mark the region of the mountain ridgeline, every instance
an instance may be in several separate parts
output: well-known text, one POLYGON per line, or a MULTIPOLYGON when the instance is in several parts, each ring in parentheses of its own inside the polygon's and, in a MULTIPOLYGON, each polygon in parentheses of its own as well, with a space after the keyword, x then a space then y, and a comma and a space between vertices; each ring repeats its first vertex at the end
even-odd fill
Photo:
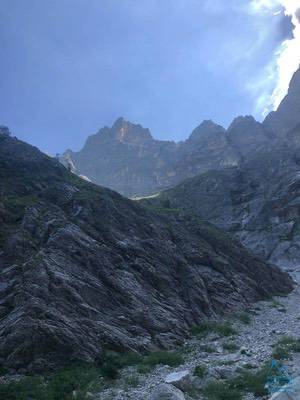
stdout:
POLYGON ((253 153, 271 147, 276 143, 288 142, 288 133, 300 123, 300 68, 294 75, 287 95, 276 112, 271 112, 263 123, 259 123, 251 116, 239 117, 234 120, 227 130, 211 121, 204 121, 194 130, 186 141, 177 143, 170 141, 155 140, 151 135, 150 131, 121 118, 116 121, 110 129, 106 127, 88 138, 82 150, 78 152, 66 151, 62 158, 62 162, 72 167, 73 171, 88 178, 94 183, 108 187, 128 197, 137 197, 151 195, 174 186, 186 179, 213 169, 222 170, 229 167, 238 167, 244 164, 253 153))
POLYGON ((195 129, 186 141, 178 143, 153 139, 149 131, 141 127, 119 118, 111 128, 103 128, 95 135, 89 136, 82 150, 76 153, 69 150, 65 152, 62 158, 63 163, 72 167, 73 172, 86 177, 95 183, 111 188, 128 197, 138 197, 153 194, 177 184, 186 178, 191 177, 211 169, 220 169, 239 165, 248 152, 266 144, 272 136, 271 131, 255 121, 252 116, 236 118, 227 131, 222 127, 210 121, 205 121, 195 129), (246 134, 242 137, 238 133, 242 130, 246 134))

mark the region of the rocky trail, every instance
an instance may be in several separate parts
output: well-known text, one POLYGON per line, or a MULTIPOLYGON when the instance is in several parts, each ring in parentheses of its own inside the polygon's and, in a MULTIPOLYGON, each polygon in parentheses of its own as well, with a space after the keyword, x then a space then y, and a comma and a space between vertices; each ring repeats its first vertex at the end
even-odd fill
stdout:
MULTIPOLYGON (((222 337, 217 334, 212 333, 204 339, 191 338, 187 340, 182 350, 185 355, 185 363, 175 368, 167 366, 160 366, 147 375, 139 374, 134 366, 124 370, 114 386, 99 393, 96 400, 154 400, 162 398, 178 400, 183 399, 177 392, 161 397, 155 397, 155 392, 159 392, 158 388, 167 388, 171 385, 165 385, 166 377, 171 373, 177 373, 187 374, 187 378, 182 379, 177 386, 182 386, 185 400, 202 399, 198 391, 210 378, 221 379, 230 379, 244 366, 254 371, 261 367, 264 363, 272 357, 273 348, 283 336, 291 336, 300 339, 300 267, 288 271, 296 282, 295 289, 286 297, 276 296, 269 300, 259 302, 249 309, 250 322, 246 323, 232 318, 232 325, 238 334, 231 337, 222 337), (192 375, 196 365, 205 365, 207 369, 206 378, 201 379, 192 375), (236 345, 234 350, 224 350, 232 342, 236 345), (197 390, 190 390, 189 385, 197 390)), ((292 359, 284 363, 293 376, 300 376, 300 358, 296 352, 292 359)), ((251 393, 244 398, 248 400, 255 398, 251 393)))

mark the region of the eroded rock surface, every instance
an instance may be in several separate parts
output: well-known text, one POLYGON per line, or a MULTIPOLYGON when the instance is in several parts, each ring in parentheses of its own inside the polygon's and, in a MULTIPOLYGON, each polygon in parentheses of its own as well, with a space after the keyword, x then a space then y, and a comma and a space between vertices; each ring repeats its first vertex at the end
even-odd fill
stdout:
POLYGON ((300 166, 300 148, 298 141, 300 134, 300 127, 290 132, 290 142, 285 144, 278 143, 267 149, 262 149, 256 152, 241 166, 220 171, 210 171, 185 181, 174 188, 164 192, 154 198, 142 201, 146 204, 174 208, 182 208, 197 214, 204 220, 211 222, 235 235, 247 247, 259 255, 284 268, 300 265, 300 201, 300 166))
POLYGON ((251 254, 237 242, 211 225, 203 223, 197 218, 178 213, 156 214, 110 190, 95 186, 70 173, 56 160, 50 158, 33 147, 6 135, 0 136, 0 361, 6 367, 19 371, 47 369, 74 360, 94 361, 101 358, 103 344, 120 350, 149 351, 159 346, 168 348, 180 343, 191 327, 206 318, 238 309, 275 292, 292 290, 292 282, 288 275, 251 254))
POLYGON ((168 384, 161 384, 155 389, 154 390, 150 397, 150 400, 185 400, 184 394, 177 388, 172 385, 168 384))

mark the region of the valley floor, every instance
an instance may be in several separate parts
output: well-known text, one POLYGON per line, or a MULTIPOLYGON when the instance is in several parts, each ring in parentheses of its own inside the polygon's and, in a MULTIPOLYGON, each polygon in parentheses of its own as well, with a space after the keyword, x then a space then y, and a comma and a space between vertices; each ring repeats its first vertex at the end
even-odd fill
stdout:
MULTIPOLYGON (((272 358, 272 352, 274 347, 283 336, 292 336, 300 339, 300 267, 288 271, 297 283, 292 293, 285 297, 275 297, 267 301, 257 303, 248 311, 251 319, 249 324, 234 320, 233 325, 238 334, 231 339, 213 334, 204 339, 191 338, 184 345, 185 363, 176 368, 165 366, 158 367, 154 371, 147 375, 138 374, 135 368, 131 367, 123 371, 120 379, 110 388, 103 391, 96 396, 97 400, 150 400, 153 389, 163 382, 166 376, 171 372, 189 370, 192 374, 197 364, 206 365, 208 374, 219 379, 227 379, 234 375, 243 365, 254 371, 261 367, 263 363, 272 358), (225 350, 223 346, 233 341, 236 346, 235 350, 225 350)), ((300 367, 299 358, 297 354, 292 359, 285 363, 293 375, 300 375, 300 367)), ((202 399, 201 395, 191 396, 185 392, 185 399, 202 399)), ((249 394, 244 399, 253 399, 253 395, 249 394)))

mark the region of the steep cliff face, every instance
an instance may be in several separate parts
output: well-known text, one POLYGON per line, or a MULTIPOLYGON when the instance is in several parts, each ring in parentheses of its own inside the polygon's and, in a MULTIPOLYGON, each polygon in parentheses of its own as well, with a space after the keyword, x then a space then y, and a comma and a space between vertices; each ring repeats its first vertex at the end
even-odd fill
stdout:
POLYGON ((114 189, 127 196, 144 195, 151 193, 160 189, 169 187, 172 183, 172 173, 170 173, 170 161, 176 153, 178 145, 173 142, 161 141, 154 140, 148 130, 124 120, 123 118, 119 118, 111 128, 103 128, 97 134, 90 136, 87 140, 83 149, 77 153, 74 153, 70 150, 66 152, 62 161, 66 166, 69 162, 77 174, 86 176, 95 183, 114 189))
POLYGON ((211 121, 204 121, 195 129, 187 140, 183 143, 179 149, 177 159, 173 166, 174 174, 174 184, 178 183, 187 178, 192 177, 202 172, 212 169, 221 169, 239 164, 241 160, 240 154, 230 140, 225 129, 211 121))
POLYGON ((277 141, 271 146, 257 150, 240 166, 219 171, 210 171, 185 181, 176 187, 162 193, 157 197, 146 201, 156 205, 165 203, 172 207, 177 207, 196 212, 203 219, 214 223, 221 228, 233 233, 242 243, 259 255, 264 257, 270 261, 286 268, 300 264, 300 182, 299 178, 300 166, 300 125, 287 134, 288 140, 285 142, 277 141))
POLYGON ((300 122, 300 67, 295 73, 290 83, 288 92, 276 111, 269 114, 264 121, 264 125, 279 135, 285 135, 289 131, 297 126, 300 122))
POLYGON ((77 174, 86 176, 94 182, 111 188, 129 197, 149 195, 173 186, 187 178, 212 169, 221 169, 239 165, 249 153, 269 143, 273 137, 269 129, 258 122, 252 117, 238 117, 227 130, 211 121, 205 121, 197 127, 186 141, 178 143, 154 140, 148 130, 121 119, 117 120, 111 128, 103 128, 95 135, 89 137, 83 149, 77 153, 68 150, 61 159, 65 165, 69 164, 77 174))
POLYGON ((227 131, 227 135, 230 142, 235 149, 237 153, 240 157, 240 161, 237 165, 241 164, 241 162, 248 158, 249 155, 254 152, 269 146, 272 141, 274 140, 275 136, 273 132, 262 124, 258 122, 252 116, 236 117, 229 127, 227 131))
POLYGON ((276 141, 287 141, 287 134, 300 123, 300 68, 294 75, 287 95, 280 105, 277 111, 269 114, 262 125, 251 116, 241 117, 236 118, 227 130, 211 121, 205 121, 197 127, 186 141, 178 143, 154 140, 148 130, 119 118, 111 128, 103 128, 95 135, 89 137, 83 149, 76 153, 68 150, 62 159, 64 163, 72 165, 77 174, 86 176, 95 183, 109 187, 129 197, 150 195, 171 187, 188 178, 212 169, 222 169, 241 165, 256 152, 273 146, 276 141))
POLYGON ((0 364, 15 370, 42 370, 74 360, 91 361, 101 357, 103 343, 119 349, 145 351, 157 346, 170 347, 181 341, 190 327, 207 317, 241 308, 253 301, 274 292, 289 291, 292 287, 290 278, 276 267, 267 264, 251 254, 238 243, 209 224, 204 224, 194 217, 170 210, 166 214, 150 211, 110 190, 88 183, 69 172, 57 161, 46 156, 33 147, 0 133, 0 364))

